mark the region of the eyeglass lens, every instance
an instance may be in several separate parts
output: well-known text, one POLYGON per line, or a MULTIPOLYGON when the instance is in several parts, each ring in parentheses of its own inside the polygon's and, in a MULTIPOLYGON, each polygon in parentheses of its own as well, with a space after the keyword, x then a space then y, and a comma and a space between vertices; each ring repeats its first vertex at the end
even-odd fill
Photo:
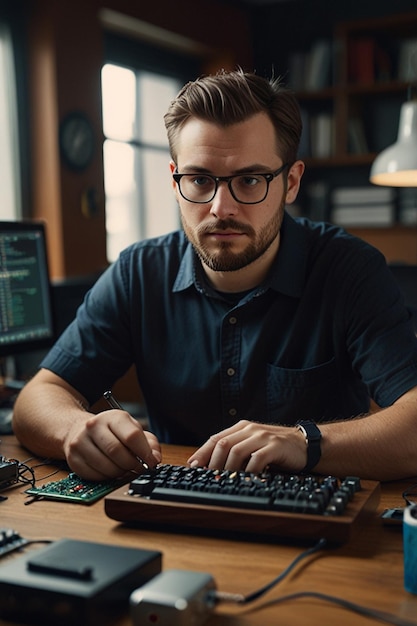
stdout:
MULTIPOLYGON (((239 175, 231 177, 227 183, 233 196, 238 202, 251 204, 263 201, 267 195, 269 183, 263 175, 239 175)), ((182 176, 179 182, 180 191, 184 198, 192 202, 201 203, 206 203, 211 201, 215 196, 219 182, 213 177, 206 175, 187 174, 182 176)))

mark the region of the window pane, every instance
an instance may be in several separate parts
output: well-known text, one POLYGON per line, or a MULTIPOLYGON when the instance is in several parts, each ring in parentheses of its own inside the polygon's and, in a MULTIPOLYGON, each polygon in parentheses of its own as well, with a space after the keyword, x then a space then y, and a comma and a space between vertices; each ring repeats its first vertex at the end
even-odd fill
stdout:
POLYGON ((173 190, 171 173, 169 167, 169 153, 164 151, 147 149, 143 151, 143 177, 146 182, 143 199, 146 210, 146 237, 152 237, 167 233, 179 228, 179 213, 173 190))
POLYGON ((156 145, 167 146, 167 141, 166 132, 163 118, 167 110, 170 103, 174 98, 179 90, 179 82, 175 79, 145 72, 139 73, 139 85, 141 132, 141 139, 144 143, 156 145))
POLYGON ((103 67, 102 86, 104 135, 109 138, 104 143, 104 171, 106 203, 107 255, 110 262, 116 259, 121 250, 135 241, 167 233, 179 227, 178 210, 173 192, 169 164, 170 157, 163 117, 170 103, 180 88, 179 80, 146 71, 134 72, 127 68, 108 64, 103 67))
POLYGON ((17 219, 21 217, 21 201, 19 171, 18 136, 16 111, 17 109, 16 98, 14 68, 11 39, 8 31, 4 25, 0 24, 0 218, 5 220, 10 219, 17 219))
POLYGON ((102 70, 102 91, 103 127, 105 136, 110 138, 122 140, 130 140, 135 137, 136 101, 136 83, 134 71, 111 64, 106 64, 102 70))
POLYGON ((121 250, 142 237, 139 207, 139 190, 136 181, 138 154, 138 149, 127 144, 106 140, 103 149, 105 177, 106 211, 107 253, 108 261, 114 261, 121 250))

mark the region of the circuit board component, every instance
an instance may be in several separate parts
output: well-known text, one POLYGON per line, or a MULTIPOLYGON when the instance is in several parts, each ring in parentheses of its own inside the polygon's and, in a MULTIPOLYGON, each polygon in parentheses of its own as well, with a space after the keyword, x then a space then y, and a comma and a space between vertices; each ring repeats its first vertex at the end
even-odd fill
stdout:
POLYGON ((43 499, 67 501, 84 504, 91 504, 109 493, 123 484, 121 480, 111 480, 98 482, 84 479, 74 473, 70 473, 67 477, 59 480, 50 482, 38 487, 32 487, 26 490, 25 493, 32 496, 35 500, 43 499))

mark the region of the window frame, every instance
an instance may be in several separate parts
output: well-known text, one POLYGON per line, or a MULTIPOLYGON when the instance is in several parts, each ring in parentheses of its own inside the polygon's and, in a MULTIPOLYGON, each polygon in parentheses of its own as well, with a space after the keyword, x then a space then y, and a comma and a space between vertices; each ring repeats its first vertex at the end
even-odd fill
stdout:
POLYGON ((31 181, 30 160, 29 107, 27 65, 27 43, 25 37, 23 0, 15 0, 11 2, 6 2, 1 12, 0 19, 0 25, 10 45, 9 53, 9 79, 12 83, 12 88, 9 83, 6 88, 9 93, 9 106, 11 110, 10 122, 13 126, 12 133, 13 149, 14 153, 12 166, 14 171, 14 179, 13 183, 16 207, 15 219, 30 218, 31 181))
MULTIPOLYGON (((155 46, 143 41, 136 40, 113 33, 105 33, 104 42, 104 58, 103 67, 109 63, 131 70, 135 75, 136 89, 140 88, 140 75, 148 73, 178 80, 178 88, 190 80, 194 79, 200 73, 202 61, 200 58, 155 46)), ((165 152, 168 145, 162 146, 144 140, 140 137, 127 140, 121 140, 121 142, 138 149, 138 163, 134 174, 138 193, 139 213, 137 220, 139 232, 147 236, 148 232, 148 219, 147 212, 142 208, 146 206, 147 191, 145 187, 147 178, 144 174, 144 153, 159 150, 165 152), (138 184, 138 179, 142 180, 142 184, 138 184)), ((140 129, 140 116, 137 110, 135 124, 137 129, 140 129)), ((113 261, 115 254, 110 250, 108 245, 108 254, 113 261)), ((105 136, 105 141, 113 138, 105 136)), ((138 91, 137 98, 141 97, 138 91)), ((178 218, 178 228, 180 223, 178 218)))

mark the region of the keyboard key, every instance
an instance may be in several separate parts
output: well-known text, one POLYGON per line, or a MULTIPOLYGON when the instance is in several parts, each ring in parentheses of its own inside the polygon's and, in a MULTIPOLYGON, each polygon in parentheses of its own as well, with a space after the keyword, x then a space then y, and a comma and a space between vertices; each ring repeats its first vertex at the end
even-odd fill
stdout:
POLYGON ((265 510, 270 508, 270 498, 251 496, 234 495, 221 493, 203 492, 197 492, 193 490, 188 490, 164 488, 157 487, 150 495, 150 499, 165 500, 198 504, 222 506, 227 507, 233 507, 250 509, 265 510))

